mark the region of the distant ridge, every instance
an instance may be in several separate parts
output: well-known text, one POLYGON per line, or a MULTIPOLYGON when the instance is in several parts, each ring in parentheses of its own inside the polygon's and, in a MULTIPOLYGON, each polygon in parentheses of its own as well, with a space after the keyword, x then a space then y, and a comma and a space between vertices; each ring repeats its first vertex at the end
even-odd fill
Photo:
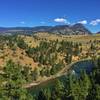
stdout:
POLYGON ((50 26, 44 26, 30 27, 12 27, 8 28, 4 27, 0 27, 0 34, 29 34, 39 32, 46 32, 56 34, 72 35, 88 35, 92 34, 85 26, 79 23, 71 26, 69 25, 64 25, 50 26))
POLYGON ((96 34, 100 34, 100 31, 96 33, 96 34))

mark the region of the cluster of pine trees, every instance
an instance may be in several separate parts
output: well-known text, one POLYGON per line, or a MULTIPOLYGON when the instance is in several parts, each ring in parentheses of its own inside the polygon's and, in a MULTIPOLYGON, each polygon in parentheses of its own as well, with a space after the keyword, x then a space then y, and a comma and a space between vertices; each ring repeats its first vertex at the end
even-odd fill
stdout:
POLYGON ((28 49, 26 49, 26 52, 29 57, 33 58, 34 61, 39 63, 39 66, 43 66, 41 65, 45 66, 40 70, 40 75, 43 76, 48 76, 53 75, 55 74, 65 66, 65 63, 63 62, 69 63, 67 64, 71 63, 72 59, 72 55, 74 55, 78 56, 81 52, 82 44, 76 43, 65 41, 61 41, 55 40, 57 41, 40 41, 40 44, 36 47, 34 48, 28 47, 28 49), (59 58, 58 56, 59 54, 63 55, 64 59, 60 60, 57 58, 59 58))
MULTIPOLYGON (((9 37, 11 36, 2 37, 4 36, 0 37, 0 45, 2 42, 2 46, 1 44, 0 49, 3 49, 5 43, 10 48, 14 50, 16 46, 26 51, 26 53, 29 57, 33 58, 34 61, 39 63, 41 67, 43 65, 47 66, 39 70, 37 68, 33 71, 30 67, 26 66, 21 66, 20 64, 16 64, 10 60, 9 60, 0 73, 0 100, 100 100, 100 58, 96 59, 97 60, 94 59, 93 61, 95 65, 91 73, 89 74, 88 74, 84 71, 78 76, 74 74, 68 74, 64 81, 58 79, 54 85, 53 86, 53 87, 44 88, 38 92, 39 93, 34 94, 30 92, 22 86, 25 84, 34 80, 37 80, 39 76, 46 76, 48 77, 55 74, 60 70, 61 70, 64 65, 63 61, 57 62, 58 58, 58 54, 60 54, 64 55, 64 59, 66 63, 71 63, 72 61, 72 55, 78 56, 81 53, 82 49, 82 44, 65 41, 57 41, 59 40, 53 41, 40 41, 40 43, 36 48, 32 48, 27 45, 24 40, 15 36, 9 37)), ((91 50, 94 50, 95 48, 94 44, 92 45, 91 43, 91 50)), ((97 41, 93 43, 97 43, 99 41, 97 41)))
POLYGON ((35 95, 35 99, 38 100, 100 100, 100 58, 98 58, 95 62, 95 67, 94 67, 92 72, 89 74, 88 75, 85 71, 81 71, 83 72, 79 75, 81 76, 74 75, 76 74, 71 74, 67 75, 66 79, 64 81, 58 80, 56 82, 53 86, 54 87, 46 88, 45 88, 39 91, 39 93, 35 95))
POLYGON ((71 74, 67 75, 64 81, 59 79, 54 83, 52 87, 44 88, 37 93, 36 94, 29 92, 30 91, 26 89, 22 86, 26 83, 30 81, 30 79, 34 78, 34 74, 35 75, 37 74, 35 72, 31 72, 31 68, 30 70, 29 67, 24 67, 18 64, 13 63, 10 59, 2 70, 4 71, 0 72, 0 100, 100 100, 100 58, 99 58, 94 61, 95 65, 93 68, 92 72, 89 74, 88 74, 84 71, 79 75, 81 76, 74 75, 76 74, 71 74))
POLYGON ((34 98, 28 93, 28 91, 22 87, 24 87, 24 84, 31 82, 35 79, 36 79, 36 75, 35 71, 31 71, 33 70, 29 67, 27 66, 22 66, 18 64, 16 64, 13 62, 11 61, 13 60, 9 60, 9 62, 8 60, 6 64, 3 68, 1 72, 0 70, 0 100, 34 100, 30 98, 34 98))

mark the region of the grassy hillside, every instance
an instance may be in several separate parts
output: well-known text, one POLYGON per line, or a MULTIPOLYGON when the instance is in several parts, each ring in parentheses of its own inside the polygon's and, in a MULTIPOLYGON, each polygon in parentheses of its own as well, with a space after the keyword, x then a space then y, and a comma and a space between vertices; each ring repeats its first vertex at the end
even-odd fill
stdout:
MULTIPOLYGON (((85 100, 92 97, 89 91, 93 91, 93 86, 96 88, 95 93, 98 93, 97 95, 92 98, 99 98, 99 93, 97 88, 99 88, 99 66, 100 47, 100 35, 93 35, 95 36, 87 35, 74 35, 69 36, 63 35, 57 35, 45 33, 38 33, 32 36, 23 35, 3 36, 0 37, 0 99, 3 98, 2 100, 25 100, 29 99, 30 100, 34 100, 33 97, 36 100, 62 100, 62 98, 66 98, 69 100, 78 100, 77 98, 79 98, 79 100, 85 100), (94 70, 91 73, 91 75, 87 75, 86 72, 83 72, 81 77, 77 78, 76 75, 72 76, 68 76, 68 79, 65 78, 66 81, 63 83, 59 79, 55 84, 53 90, 50 89, 47 83, 48 90, 43 89, 43 91, 41 91, 34 97, 34 93, 32 94, 25 88, 30 88, 37 85, 41 85, 43 82, 45 83, 50 81, 52 85, 52 80, 69 73, 66 73, 71 69, 70 65, 76 62, 78 62, 82 60, 84 61, 86 59, 92 59, 92 61, 95 66, 94 70), (55 96, 52 98, 49 94, 52 95, 52 92, 55 96), (78 96, 76 96, 76 93, 78 93, 78 96), (80 92, 84 90, 86 91, 82 92, 80 92), (63 84, 67 84, 68 85, 63 85, 63 84), (86 87, 87 88, 82 88, 82 87, 86 87), (82 95, 80 98, 80 94, 82 95), (89 97, 86 96, 88 95, 89 97), (50 99, 45 99, 48 98, 50 99), (71 99, 74 98, 76 99, 71 99)), ((100 99, 95 99, 98 100, 100 99)))
MULTIPOLYGON (((64 40, 65 41, 71 41, 79 43, 83 44, 82 45, 82 51, 83 49, 82 53, 86 53, 89 52, 89 49, 93 41, 94 42, 98 40, 99 42, 95 44, 97 50, 96 53, 100 53, 100 35, 93 35, 95 36, 89 35, 73 35, 69 36, 63 35, 57 35, 45 33, 39 33, 34 36, 28 36, 20 35, 16 37, 19 38, 20 38, 24 40, 24 42, 29 46, 27 47, 36 48, 34 47, 39 46, 41 40, 42 41, 56 41, 56 40, 60 41, 64 40)), ((8 44, 7 46, 8 41, 6 41, 6 42, 2 40, 0 44, 2 48, 3 45, 3 51, 1 47, 0 51, 0 65, 3 66, 8 59, 13 59, 14 62, 17 62, 23 65, 28 65, 34 69, 34 67, 38 67, 38 62, 34 62, 34 60, 27 55, 25 51, 25 49, 22 49, 17 46, 15 42, 15 45, 14 46, 10 48, 8 44)), ((58 54, 60 57, 58 58, 63 58, 63 56, 61 56, 58 54)))

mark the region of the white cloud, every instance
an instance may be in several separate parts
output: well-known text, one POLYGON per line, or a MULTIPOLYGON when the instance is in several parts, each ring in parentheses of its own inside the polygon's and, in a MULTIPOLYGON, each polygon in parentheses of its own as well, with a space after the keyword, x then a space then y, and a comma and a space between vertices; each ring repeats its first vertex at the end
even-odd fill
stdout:
POLYGON ((87 24, 87 20, 81 20, 83 21, 79 21, 78 23, 85 24, 87 24))
POLYGON ((62 18, 58 18, 54 19, 55 22, 60 23, 70 23, 66 20, 68 19, 62 18))
POLYGON ((23 21, 21 21, 20 24, 25 24, 25 22, 23 21))
POLYGON ((89 23, 94 26, 95 26, 99 24, 100 23, 100 19, 95 19, 97 20, 93 20, 89 23))

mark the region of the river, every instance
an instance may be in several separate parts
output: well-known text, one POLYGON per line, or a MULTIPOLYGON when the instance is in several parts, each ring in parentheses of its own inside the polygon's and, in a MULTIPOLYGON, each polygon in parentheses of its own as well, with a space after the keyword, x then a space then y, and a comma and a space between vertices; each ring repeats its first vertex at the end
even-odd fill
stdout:
MULTIPOLYGON (((91 72, 94 66, 93 62, 90 60, 84 60, 86 61, 82 61, 78 62, 71 66, 71 71, 70 69, 69 73, 78 75, 79 76, 82 70, 85 70, 87 73, 88 74, 91 72)), ((28 90, 32 93, 36 93, 40 90, 44 88, 51 87, 53 86, 57 79, 59 79, 63 81, 66 79, 67 75, 64 75, 58 78, 56 78, 52 80, 50 80, 40 84, 41 85, 35 86, 32 88, 28 90)))

